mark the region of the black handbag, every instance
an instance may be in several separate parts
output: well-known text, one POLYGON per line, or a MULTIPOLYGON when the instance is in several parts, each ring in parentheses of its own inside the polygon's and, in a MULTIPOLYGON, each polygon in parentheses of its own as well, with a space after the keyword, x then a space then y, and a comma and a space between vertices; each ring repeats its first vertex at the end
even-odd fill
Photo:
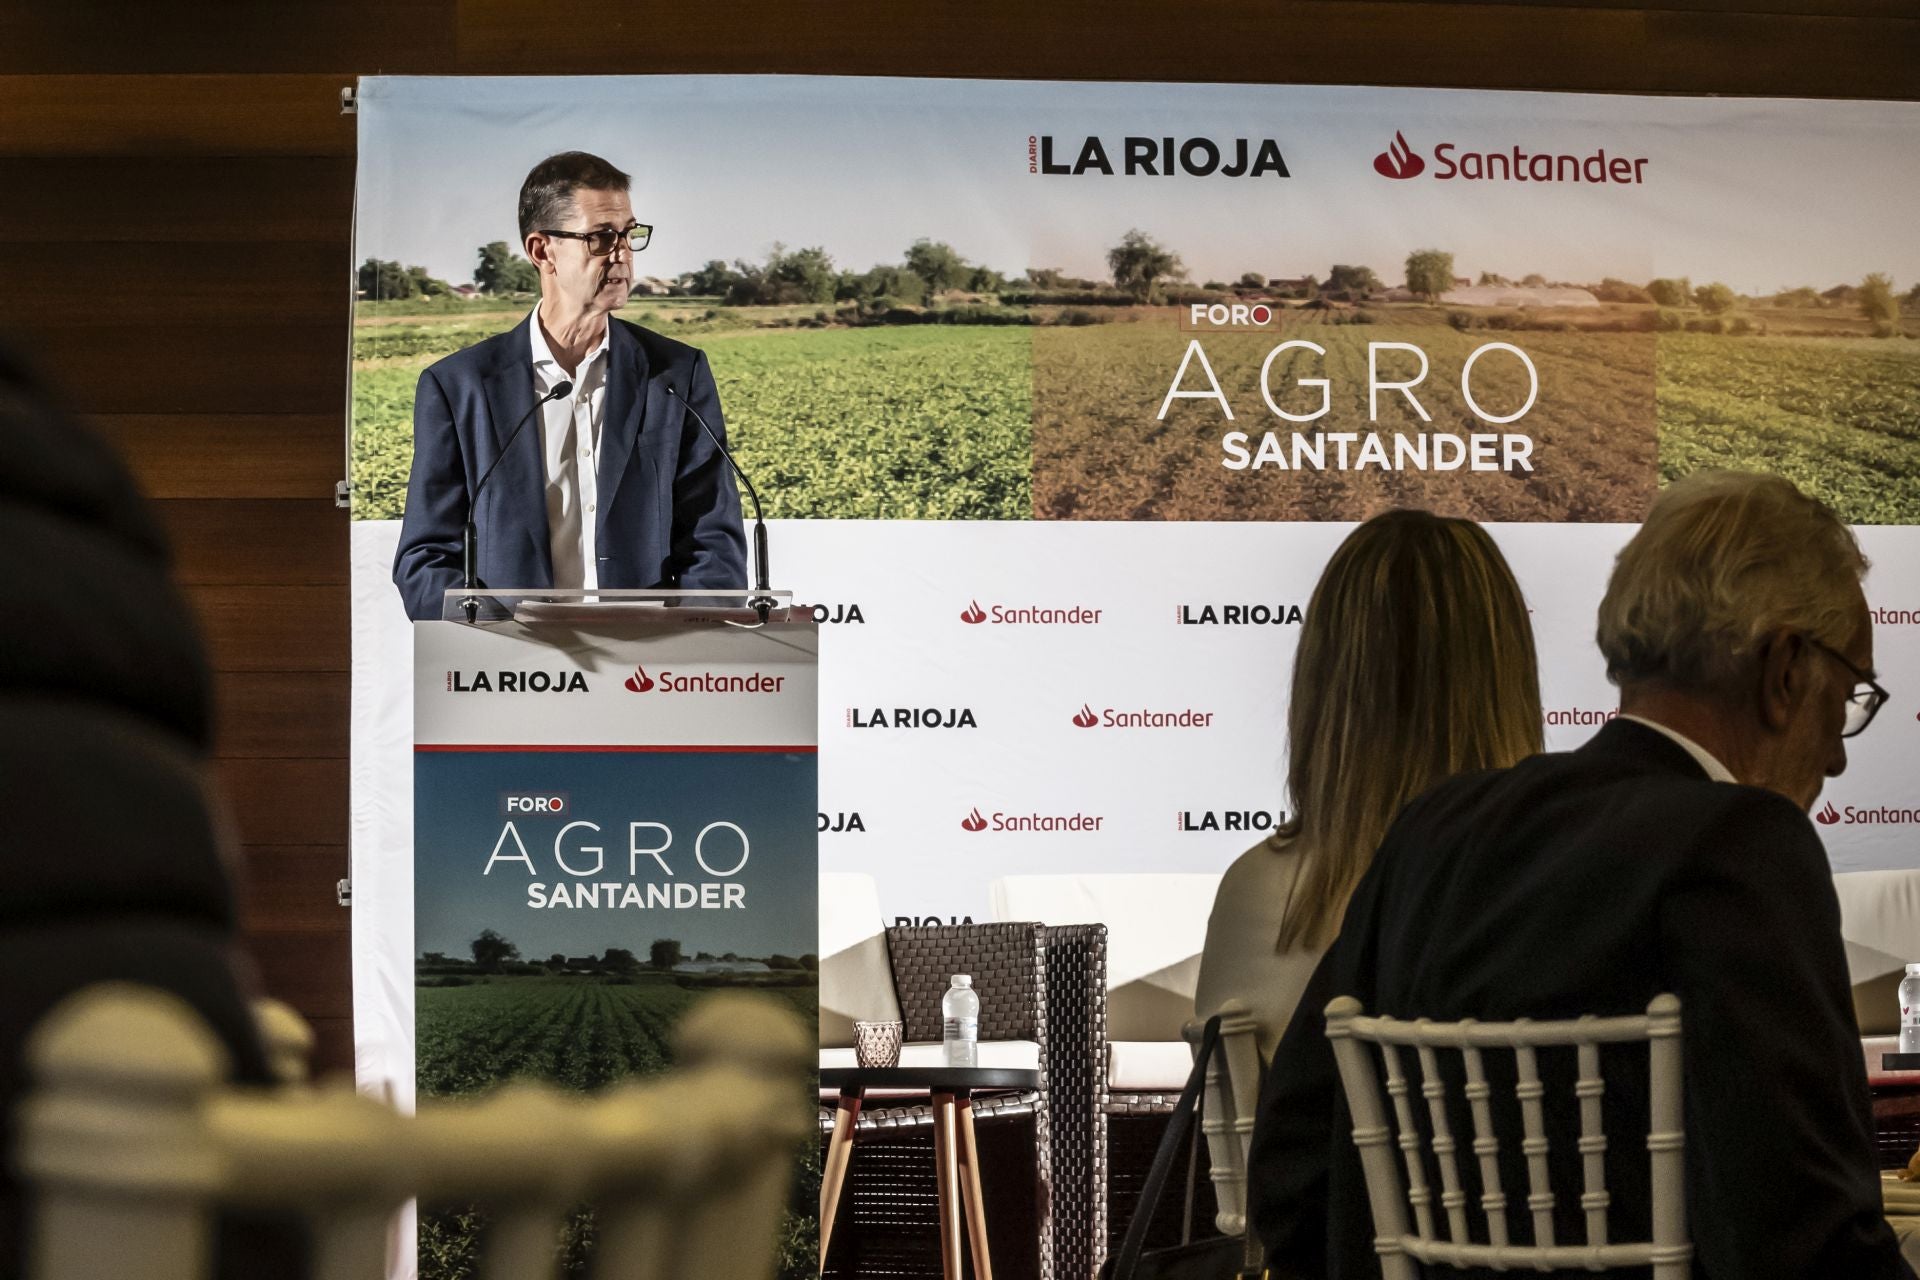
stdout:
MULTIPOLYGON (((1199 1239, 1186 1238, 1178 1246, 1145 1250, 1145 1237, 1180 1151, 1192 1141, 1209 1063, 1219 1047, 1219 1015, 1207 1020, 1191 1074, 1157 1149, 1141 1197, 1118 1252, 1108 1258, 1100 1270, 1100 1280, 1239 1280, 1260 1275, 1259 1267, 1248 1263, 1249 1241, 1244 1237, 1215 1236, 1199 1239)), ((1188 1221, 1184 1224, 1183 1237, 1190 1233, 1195 1169, 1189 1158, 1187 1193, 1188 1221)))

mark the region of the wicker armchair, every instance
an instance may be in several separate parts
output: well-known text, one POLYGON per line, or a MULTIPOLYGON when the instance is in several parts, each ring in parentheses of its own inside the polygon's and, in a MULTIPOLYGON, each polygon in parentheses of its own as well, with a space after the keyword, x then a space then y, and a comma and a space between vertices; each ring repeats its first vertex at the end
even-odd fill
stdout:
MULTIPOLYGON (((1095 1260, 1103 1259, 1133 1218, 1154 1155, 1193 1063, 1181 1027, 1192 1017, 1194 990, 1209 912, 1220 883, 1219 875, 1191 873, 1094 873, 1008 876, 992 881, 990 893, 996 918, 1103 922, 1109 928, 1105 1028, 1098 1059, 1102 1142, 1099 1155, 1102 1232, 1095 1260)), ((1180 1238, 1181 1197, 1162 1199, 1148 1243, 1172 1243, 1180 1238)), ((1195 1206, 1202 1221, 1215 1213, 1213 1187, 1203 1179, 1195 1206)))
MULTIPOLYGON (((890 928, 885 936, 907 1041, 926 1042, 941 1039, 940 1001, 954 973, 970 973, 981 999, 980 1038, 984 1041, 1031 1041, 1038 1045, 1041 1086, 1037 1091, 976 1099, 976 1115, 982 1126, 1010 1122, 1032 1123, 1037 1185, 1038 1274, 1048 1280, 1087 1280, 1104 1254, 1104 1116, 1101 1111, 1105 1034, 1105 928, 1098 925, 1049 928, 1031 922, 890 928)), ((849 1176, 849 1224, 861 1221, 863 1201, 887 1221, 935 1224, 932 1191, 916 1196, 899 1174, 930 1163, 916 1151, 910 1161, 890 1160, 878 1135, 889 1130, 910 1141, 931 1143, 933 1110, 925 1099, 903 1099, 896 1105, 870 1105, 858 1116, 862 1145, 849 1176)), ((833 1109, 821 1107, 822 1132, 832 1129, 833 1109)))

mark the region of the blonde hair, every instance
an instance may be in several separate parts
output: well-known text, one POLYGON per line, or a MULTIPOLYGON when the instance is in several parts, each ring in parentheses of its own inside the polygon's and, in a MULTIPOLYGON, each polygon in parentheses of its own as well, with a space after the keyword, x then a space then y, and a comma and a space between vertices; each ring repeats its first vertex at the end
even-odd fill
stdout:
POLYGON ((1385 513, 1362 524, 1335 551, 1312 595, 1296 654, 1288 719, 1290 818, 1275 832, 1275 840, 1295 840, 1303 852, 1277 940, 1278 950, 1324 945, 1338 929, 1348 899, 1398 811, 1413 797, 1457 772, 1508 766, 1542 748, 1542 717, 1533 637, 1527 607, 1509 566, 1487 533, 1474 522, 1409 510, 1385 513))
POLYGON ((1851 531, 1830 509, 1778 476, 1711 470, 1679 479, 1657 497, 1640 529, 1619 554, 1598 614, 1597 641, 1616 685, 1652 681, 1704 692, 1720 691, 1740 677, 1760 637, 1779 629, 1794 629, 1837 648, 1846 644, 1857 622, 1859 584, 1869 565, 1851 531))

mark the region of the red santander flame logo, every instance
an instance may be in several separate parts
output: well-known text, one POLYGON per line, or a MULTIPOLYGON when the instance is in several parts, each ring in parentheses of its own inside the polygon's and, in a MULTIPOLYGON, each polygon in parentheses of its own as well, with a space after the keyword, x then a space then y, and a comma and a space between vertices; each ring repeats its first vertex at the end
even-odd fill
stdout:
POLYGON ((961 619, 968 624, 979 624, 986 620, 987 615, 975 600, 970 603, 970 607, 960 614, 961 619))
POLYGON ((655 681, 646 674, 642 666, 636 665, 635 672, 624 681, 624 687, 631 692, 644 693, 655 687, 655 681))
POLYGON ((984 830, 988 824, 976 805, 972 810, 970 815, 962 820, 961 825, 964 829, 970 832, 978 832, 984 830))
POLYGON ((1815 816, 1815 820, 1822 825, 1831 825, 1840 821, 1841 815, 1829 800, 1815 816))
POLYGON ((1401 132, 1397 131, 1387 151, 1380 153, 1374 158, 1373 166, 1377 172, 1384 176, 1395 179, 1411 179, 1422 173, 1426 166, 1424 159, 1410 148, 1401 132))
POLYGON ((1088 728, 1095 727, 1098 723, 1098 717, 1087 704, 1083 703, 1082 709, 1072 717, 1073 723, 1082 728, 1088 728))

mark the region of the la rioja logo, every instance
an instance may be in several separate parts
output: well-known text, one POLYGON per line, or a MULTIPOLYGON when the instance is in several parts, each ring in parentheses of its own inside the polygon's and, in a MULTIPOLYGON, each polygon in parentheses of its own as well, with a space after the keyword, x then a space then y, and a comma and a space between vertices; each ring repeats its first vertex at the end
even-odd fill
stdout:
POLYGON ((635 672, 624 681, 624 687, 631 692, 640 693, 648 692, 655 687, 655 681, 647 675, 642 666, 636 665, 635 672))
POLYGON ((1426 168, 1426 161, 1411 149, 1401 132, 1397 131, 1387 151, 1380 153, 1374 158, 1373 166, 1377 172, 1386 177, 1396 179, 1411 179, 1421 174, 1426 168))

